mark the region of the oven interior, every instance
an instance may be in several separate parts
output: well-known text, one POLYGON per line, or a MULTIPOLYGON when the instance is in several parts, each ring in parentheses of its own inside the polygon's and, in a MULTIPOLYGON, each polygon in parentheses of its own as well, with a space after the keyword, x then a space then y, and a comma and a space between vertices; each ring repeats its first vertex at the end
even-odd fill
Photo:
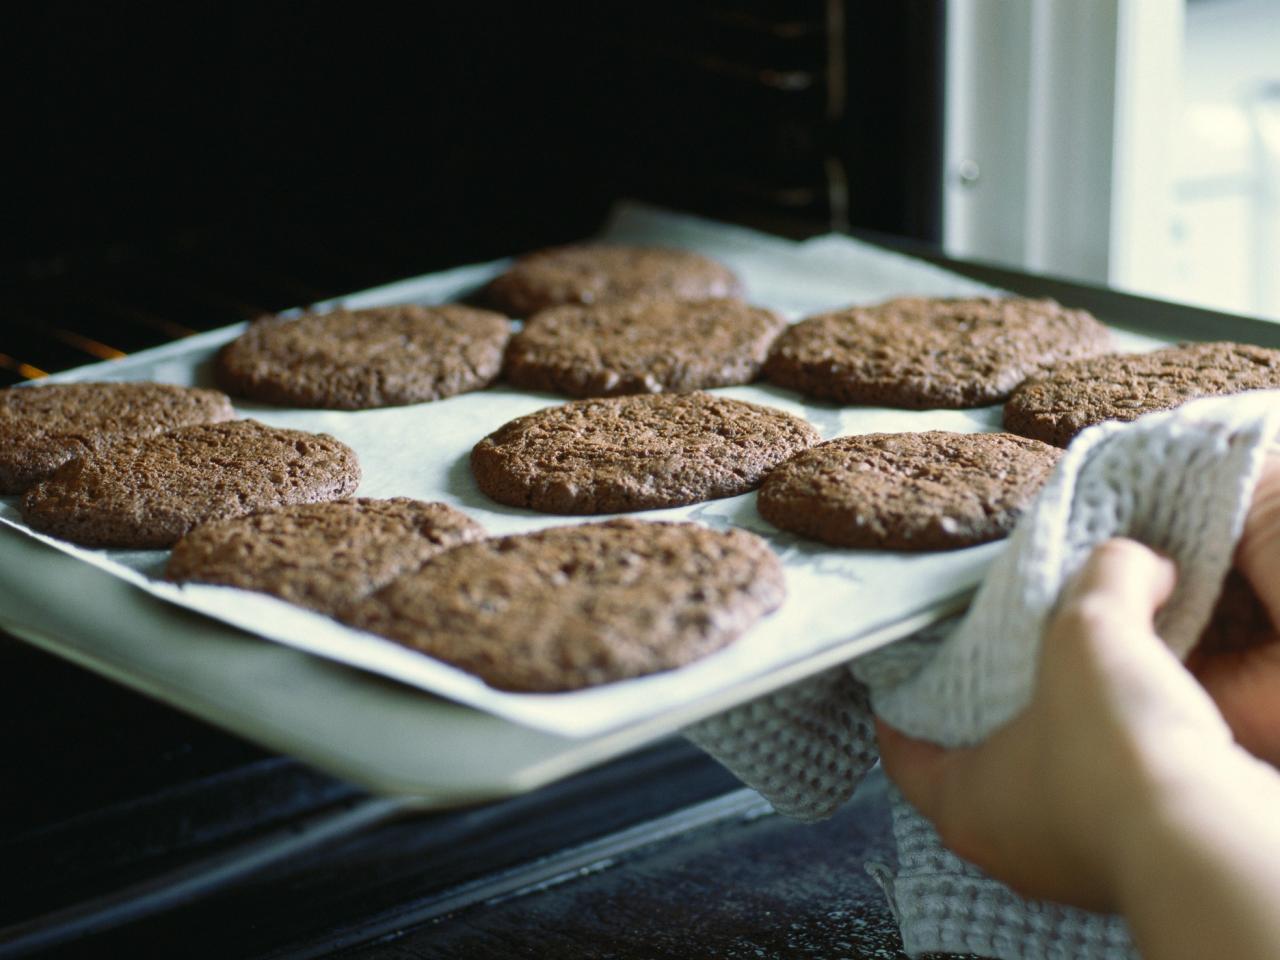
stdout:
MULTIPOLYGON (((616 199, 630 197, 796 237, 852 227, 929 243, 939 239, 942 0, 876 4, 847 0, 429 5, 412 16, 384 7, 229 3, 117 9, 57 1, 18 13, 0 41, 13 74, 10 158, 18 161, 0 237, 0 385, 14 384, 260 315, 433 270, 590 236, 616 199)), ((872 780, 841 816, 816 830, 786 823, 691 746, 672 740, 516 800, 431 816, 380 816, 359 788, 233 737, 2 636, 0 678, 6 771, 0 851, 9 891, 0 901, 0 955, 98 956, 162 947, 190 956, 697 956, 896 955, 895 927, 861 861, 891 856, 882 780, 872 780), (176 898, 155 895, 263 843, 371 809, 363 826, 263 870, 235 873, 176 898)))

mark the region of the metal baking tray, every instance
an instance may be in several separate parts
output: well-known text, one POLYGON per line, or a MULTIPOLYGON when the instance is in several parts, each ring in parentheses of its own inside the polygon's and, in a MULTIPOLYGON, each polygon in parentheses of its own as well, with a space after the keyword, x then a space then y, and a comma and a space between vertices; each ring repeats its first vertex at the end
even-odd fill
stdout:
MULTIPOLYGON (((110 555, 43 541, 15 527, 13 501, 6 503, 0 535, 0 624, 28 641, 177 707, 382 793, 411 795, 426 807, 459 804, 528 790, 671 733, 680 727, 914 632, 963 606, 998 545, 925 557, 813 547, 769 530, 754 512, 754 494, 685 510, 640 513, 660 519, 690 515, 704 523, 741 525, 770 537, 787 564, 792 605, 820 610, 824 635, 791 644, 785 632, 762 644, 757 631, 711 666, 564 696, 499 694, 466 677, 457 689, 406 676, 317 642, 329 623, 266 598, 209 587, 219 597, 196 605, 221 621, 147 592, 161 555, 110 555), (233 625, 236 621, 260 634, 287 633, 273 643, 233 625), (260 630, 264 619, 286 627, 260 630)), ((692 247, 727 261, 745 277, 751 300, 797 316, 823 308, 908 293, 967 294, 991 288, 931 265, 842 237, 826 237, 800 244, 643 207, 623 207, 603 234, 608 240, 692 247)), ((497 533, 567 522, 488 504, 466 485, 455 450, 442 455, 431 437, 419 441, 426 480, 416 486, 366 451, 404 443, 393 413, 370 414, 380 433, 346 412, 288 411, 237 403, 242 414, 328 432, 351 441, 368 463, 362 496, 414 495, 456 503, 497 533)), ((827 437, 883 429, 993 429, 999 410, 911 412, 807 404, 781 391, 755 385, 723 392, 803 412, 827 437)), ((69 372, 64 378, 153 378, 176 382, 205 382, 210 353, 239 329, 229 328, 112 363, 69 372)), ((466 426, 458 442, 469 443, 520 410, 563 401, 548 395, 521 395, 503 388, 417 408, 466 426)), ((350 306, 406 301, 437 302, 464 296, 503 266, 497 262, 456 270, 342 298, 350 306)), ((1231 317, 1235 333, 1201 330, 1201 334, 1262 342, 1276 332, 1266 325, 1231 317)), ((1122 332, 1122 343, 1137 347, 1166 341, 1137 331, 1159 329, 1165 315, 1122 332)), ((995 273, 981 279, 1011 288, 1028 278, 995 273)))

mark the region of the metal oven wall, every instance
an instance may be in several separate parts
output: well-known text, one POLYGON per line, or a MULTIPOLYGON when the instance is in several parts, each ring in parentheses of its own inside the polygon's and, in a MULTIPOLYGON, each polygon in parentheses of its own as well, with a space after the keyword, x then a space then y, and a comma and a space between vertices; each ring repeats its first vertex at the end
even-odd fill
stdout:
MULTIPOLYGON (((747 2, 425 4, 410 16, 366 5, 180 4, 115 7, 57 0, 9 16, 0 49, 10 73, 6 155, 19 166, 5 194, 0 241, 0 383, 9 384, 384 281, 591 234, 616 198, 631 196, 801 237, 847 224, 928 240, 937 239, 942 3, 747 2)), ((704 870, 739 870, 765 848, 787 851, 780 874, 758 867, 748 912, 764 915, 793 896, 820 937, 827 909, 876 894, 858 870, 822 897, 824 835, 884 847, 883 809, 802 839, 759 819, 758 803, 691 748, 671 743, 510 805, 389 827, 211 900, 89 940, 51 912, 113 893, 364 799, 357 789, 223 734, 0 636, 1 715, 7 770, 2 798, 5 931, 33 921, 71 956, 166 946, 191 957, 365 951, 358 944, 498 896, 556 869, 574 871, 593 842, 611 859, 689 830, 737 831, 746 848, 717 833, 713 847, 655 873, 617 874, 665 903, 694 895, 667 882, 695 862, 704 870)), ((521 915, 505 906, 481 941, 498 944, 521 915)), ((666 926, 657 907, 625 914, 630 925, 666 926)), ((691 955, 688 942, 670 930, 667 956, 691 955)), ((871 930, 892 930, 886 912, 866 907, 871 930)), ((128 897, 95 917, 128 919, 128 897)), ((726 928, 707 935, 736 944, 740 933, 726 928)), ((769 920, 770 938, 792 936, 769 920)), ((687 909, 680 930, 699 927, 687 909)))

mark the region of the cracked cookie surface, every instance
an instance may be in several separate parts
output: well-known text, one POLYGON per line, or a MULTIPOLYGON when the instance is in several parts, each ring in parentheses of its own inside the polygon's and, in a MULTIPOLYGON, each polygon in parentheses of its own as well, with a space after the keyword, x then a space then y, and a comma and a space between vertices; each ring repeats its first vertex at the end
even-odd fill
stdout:
POLYGON ((775 340, 764 369, 767 380, 813 397, 843 403, 915 409, 968 408, 1001 402, 1026 378, 1060 361, 1096 355, 1109 349, 1112 340, 1106 328, 1085 311, 1066 309, 1053 301, 1004 298, 935 299, 914 297, 891 300, 880 305, 853 307, 808 318, 788 328, 775 340))
POLYGON ((1065 448, 1082 429, 1109 420, 1130 421, 1150 412, 1171 409, 1196 398, 1280 387, 1280 350, 1232 342, 1185 343, 1140 354, 1115 354, 1056 366, 1018 386, 1002 411, 1005 429, 1065 448))
POLYGON ((821 439, 817 431, 805 421, 778 409, 698 392, 682 394, 657 394, 574 401, 514 419, 477 443, 470 457, 472 473, 482 492, 500 503, 556 514, 616 513, 677 506, 746 493, 757 486, 771 467, 821 439))
POLYGON ((569 303, 588 304, 638 297, 693 299, 736 297, 742 294, 742 286, 736 275, 726 266, 704 255, 681 249, 598 244, 576 244, 543 249, 518 257, 513 266, 490 283, 485 293, 488 300, 511 315, 526 318, 545 308, 569 303))
POLYGON ((0 390, 0 494, 19 494, 33 483, 52 474, 62 464, 106 441, 129 436, 144 436, 194 424, 228 421, 236 416, 228 397, 220 391, 146 382, 81 382, 40 385, 0 390))
POLYGON ((329 435, 269 427, 250 419, 187 427, 150 437, 122 439, 70 461, 27 491, 22 504, 23 517, 32 528, 87 546, 144 549, 167 548, 201 522, 259 512, 288 504, 341 499, 353 494, 360 481, 360 468, 354 451, 329 435))
POLYGON ((459 305, 433 306, 401 305, 349 311, 341 310, 292 318, 264 317, 219 352, 214 366, 218 384, 234 395, 273 404, 311 408, 359 410, 431 401, 483 388, 498 377, 512 324, 500 314, 459 305))
POLYGON ((763 540, 742 530, 712 530, 693 523, 662 523, 625 519, 568 526, 466 544, 447 551, 340 614, 346 623, 397 641, 476 675, 496 689, 545 692, 579 689, 683 666, 726 646, 781 604, 785 593, 781 564, 763 540))
POLYGON ((690 301, 662 300, 632 300, 592 306, 570 305, 543 310, 529 320, 508 346, 504 368, 506 381, 520 387, 585 397, 684 391, 748 383, 757 379, 772 341, 785 326, 785 320, 774 312, 729 299, 690 301))
POLYGON ((971 546, 1006 536, 1049 476, 1062 451, 1038 441, 1003 433, 965 434, 928 430, 920 433, 871 434, 839 438, 808 449, 769 473, 756 501, 761 515, 775 526, 835 546, 872 549, 943 550, 971 546))
POLYGON ((364 597, 449 548, 485 537, 484 528, 461 512, 442 503, 420 501, 407 498, 361 499, 290 505, 267 512, 201 524, 176 543, 166 569, 166 578, 176 582, 196 581, 265 592, 285 600, 330 615, 364 597))

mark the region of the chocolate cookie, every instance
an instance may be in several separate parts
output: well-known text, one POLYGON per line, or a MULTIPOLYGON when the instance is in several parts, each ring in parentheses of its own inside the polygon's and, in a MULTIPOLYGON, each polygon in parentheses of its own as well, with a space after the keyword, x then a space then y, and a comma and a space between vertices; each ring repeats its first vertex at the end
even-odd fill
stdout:
POLYGON ((757 487, 768 469, 819 440, 819 433, 806 422, 780 410, 698 392, 686 394, 644 395, 572 402, 512 420, 476 445, 471 454, 471 470, 481 490, 497 502, 551 513, 584 514, 623 512, 677 506, 744 493, 757 487))
POLYGON ((582 524, 463 545, 443 554, 341 614, 351 625, 389 638, 475 674, 494 687, 512 691, 552 692, 587 687, 679 667, 724 647, 781 604, 785 593, 781 564, 760 538, 740 530, 715 531, 693 524, 616 520, 604 523, 582 524))
POLYGON ((22 507, 25 520, 32 528, 91 547, 167 548, 195 526, 209 520, 239 516, 290 504, 339 499, 354 493, 361 475, 354 451, 328 435, 273 428, 249 419, 183 428, 155 436, 121 439, 70 461, 26 492, 22 507))
POLYGON ((143 436, 193 424, 226 421, 236 417, 227 395, 217 391, 143 382, 89 382, 0 389, 0 494, 16 494, 53 473, 60 465, 103 442, 126 436, 143 436))
POLYGON ((351 311, 343 310, 288 319, 268 318, 257 321, 238 339, 226 345, 218 355, 215 370, 218 383, 232 394, 270 403, 302 407, 352 410, 411 404, 439 399, 488 386, 500 373, 503 352, 511 332, 509 320, 495 313, 458 305, 435 306, 401 305, 351 311))
POLYGON ((567 303, 590 304, 635 297, 694 299, 733 297, 741 294, 741 284, 730 269, 707 257, 686 250, 608 245, 571 245, 540 250, 518 258, 512 268, 492 281, 487 289, 486 296, 496 307, 516 316, 527 317, 542 309, 567 303))
POLYGON ((871 434, 839 438, 806 450, 769 473, 758 495, 758 512, 775 526, 836 546, 875 549, 948 550, 982 543, 1006 536, 1046 480, 1062 452, 1040 442, 1008 434, 960 434, 929 430, 921 433, 871 434))
POLYGON ((538 312, 509 343, 504 370, 505 379, 518 386, 583 397, 678 391, 748 383, 757 378, 771 342, 785 326, 785 320, 770 311, 729 299, 697 301, 633 300, 591 306, 567 305, 538 312))
POLYGON ((1075 435, 1087 427, 1107 420, 1130 421, 1150 412, 1171 409, 1196 398, 1280 387, 1280 350, 1229 342, 1183 344, 1146 353, 1111 355, 1055 366, 1041 376, 1029 379, 1016 389, 1003 410, 1005 428, 1065 448, 1075 435))
POLYGON ((365 597, 402 574, 417 569, 430 558, 458 544, 483 538, 481 526, 450 506, 402 498, 385 500, 363 499, 297 504, 271 511, 201 524, 178 541, 168 562, 166 577, 176 582, 197 581, 265 592, 329 615, 365 597))
POLYGON ((1052 301, 996 298, 958 299, 902 298, 871 307, 855 307, 809 318, 787 329, 775 342, 765 366, 766 379, 810 396, 845 403, 921 409, 974 407, 1002 402, 1021 381, 1056 362, 1095 355, 1107 349, 1111 339, 1105 327, 1084 311, 1066 309, 1052 301))

